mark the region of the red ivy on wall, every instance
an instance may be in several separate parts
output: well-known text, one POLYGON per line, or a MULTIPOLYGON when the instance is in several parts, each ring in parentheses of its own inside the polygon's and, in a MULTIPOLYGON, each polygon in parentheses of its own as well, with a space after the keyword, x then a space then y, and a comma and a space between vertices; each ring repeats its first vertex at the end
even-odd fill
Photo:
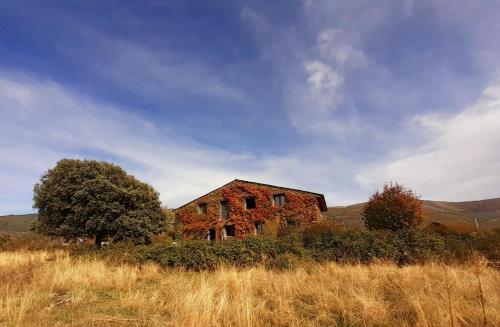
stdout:
POLYGON ((313 194, 291 191, 285 191, 281 189, 241 182, 237 182, 228 185, 201 198, 197 201, 177 210, 176 217, 182 223, 184 233, 193 236, 206 236, 208 230, 214 228, 218 233, 225 224, 232 223, 235 228, 235 234, 238 239, 254 233, 256 223, 265 223, 269 221, 284 223, 288 221, 295 221, 299 223, 310 223, 319 219, 320 215, 317 199, 313 194), (229 215, 227 220, 220 220, 220 203, 223 199, 229 202, 229 215), (283 207, 278 207, 273 204, 273 194, 285 194, 286 202, 283 207), (245 200, 248 196, 254 198, 257 206, 253 209, 245 209, 245 200), (198 206, 201 202, 207 204, 207 210, 205 214, 198 214, 198 206))

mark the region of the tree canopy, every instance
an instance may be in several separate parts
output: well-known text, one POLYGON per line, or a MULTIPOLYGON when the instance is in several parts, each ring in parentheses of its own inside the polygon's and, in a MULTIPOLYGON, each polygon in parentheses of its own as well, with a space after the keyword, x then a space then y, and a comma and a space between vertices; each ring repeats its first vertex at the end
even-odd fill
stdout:
POLYGON ((108 237, 112 237, 116 241, 129 240, 135 243, 149 243, 153 235, 161 233, 164 222, 164 216, 161 210, 158 192, 151 186, 138 180, 124 171, 121 167, 110 163, 92 160, 83 160, 63 159, 44 174, 34 188, 34 206, 39 212, 34 228, 38 232, 45 235, 69 238, 82 237, 94 237, 98 246, 108 237))
POLYGON ((372 229, 400 230, 418 226, 424 219, 422 206, 422 202, 411 190, 406 188, 402 185, 397 183, 385 184, 382 192, 376 191, 365 205, 362 212, 362 217, 367 228, 372 229))

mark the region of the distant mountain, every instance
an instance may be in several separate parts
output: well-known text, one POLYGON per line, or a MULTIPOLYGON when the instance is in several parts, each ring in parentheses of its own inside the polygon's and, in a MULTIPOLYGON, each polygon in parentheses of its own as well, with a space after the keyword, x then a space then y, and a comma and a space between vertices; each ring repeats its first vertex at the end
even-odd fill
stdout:
POLYGON ((27 214, 25 215, 12 215, 0 216, 0 231, 11 232, 25 232, 29 231, 29 226, 32 221, 36 218, 37 214, 27 214))
MULTIPOLYGON (((487 228, 493 228, 500 227, 500 198, 485 200, 461 202, 456 202, 434 201, 425 200, 423 205, 427 223, 435 221, 443 223, 453 223, 466 224, 475 226, 475 217, 480 227, 487 228)), ((361 203, 343 207, 330 207, 324 215, 331 218, 337 219, 349 226, 359 226, 363 224, 361 217, 361 212, 365 203, 361 203)))
MULTIPOLYGON (((453 223, 466 224, 475 226, 474 218, 477 218, 480 227, 485 228, 493 228, 500 227, 500 198, 484 200, 461 202, 430 201, 428 200, 424 201, 424 212, 428 223, 435 221, 443 223, 453 223)), ((361 213, 364 203, 360 203, 349 206, 341 207, 330 207, 324 216, 334 219, 338 219, 346 225, 351 226, 361 226, 363 223, 361 217, 361 213)), ((36 218, 36 214, 28 214, 26 215, 14 215, 0 216, 0 231, 15 232, 27 232, 31 221, 36 218)))

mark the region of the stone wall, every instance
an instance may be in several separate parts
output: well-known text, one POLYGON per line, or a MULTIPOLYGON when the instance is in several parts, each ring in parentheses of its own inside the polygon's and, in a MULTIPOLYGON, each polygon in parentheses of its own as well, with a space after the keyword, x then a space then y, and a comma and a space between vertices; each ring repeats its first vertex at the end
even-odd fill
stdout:
POLYGON ((210 228, 217 239, 221 239, 222 229, 226 226, 234 226, 235 237, 240 239, 250 235, 255 235, 257 225, 261 224, 264 233, 275 233, 279 227, 288 224, 305 224, 321 220, 321 212, 318 202, 318 196, 310 193, 297 191, 240 181, 234 181, 176 210, 176 219, 182 224, 184 238, 207 238, 210 228), (273 195, 284 194, 287 202, 281 207, 274 204, 273 195), (221 218, 221 201, 228 201, 229 212, 227 219, 221 218), (246 209, 245 198, 254 198, 256 206, 252 209, 246 209), (199 204, 206 204, 206 213, 199 213, 199 204))

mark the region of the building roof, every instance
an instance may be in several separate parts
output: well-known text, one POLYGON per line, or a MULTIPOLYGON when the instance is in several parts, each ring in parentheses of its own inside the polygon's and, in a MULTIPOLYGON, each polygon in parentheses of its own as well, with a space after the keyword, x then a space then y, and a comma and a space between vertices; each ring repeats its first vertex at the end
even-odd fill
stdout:
POLYGON ((325 199, 323 194, 291 188, 278 186, 274 185, 255 182, 238 179, 234 179, 234 180, 227 183, 201 196, 173 210, 174 211, 182 208, 198 200, 203 197, 224 187, 232 183, 237 182, 247 183, 260 186, 271 187, 291 191, 305 193, 313 195, 317 197, 319 202, 320 209, 322 212, 326 212, 328 208, 327 207, 325 199))

